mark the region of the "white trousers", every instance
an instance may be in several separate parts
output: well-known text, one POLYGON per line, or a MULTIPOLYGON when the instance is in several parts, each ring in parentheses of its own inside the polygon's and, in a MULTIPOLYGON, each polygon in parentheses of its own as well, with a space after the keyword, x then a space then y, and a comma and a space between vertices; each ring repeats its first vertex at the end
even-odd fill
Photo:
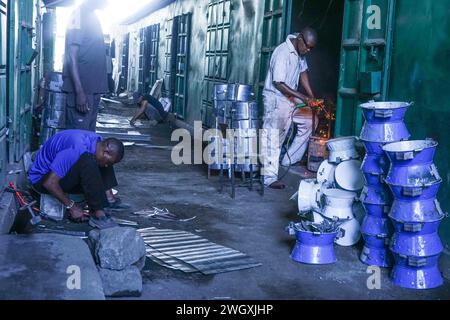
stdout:
POLYGON ((312 116, 297 116, 293 117, 294 106, 288 99, 274 95, 264 96, 264 104, 265 110, 262 137, 262 148, 261 152, 263 157, 264 169, 264 184, 267 186, 278 180, 279 166, 279 160, 282 146, 286 138, 293 121, 297 125, 297 133, 292 143, 282 161, 283 166, 294 164, 302 159, 307 149, 309 140, 312 133, 312 116))

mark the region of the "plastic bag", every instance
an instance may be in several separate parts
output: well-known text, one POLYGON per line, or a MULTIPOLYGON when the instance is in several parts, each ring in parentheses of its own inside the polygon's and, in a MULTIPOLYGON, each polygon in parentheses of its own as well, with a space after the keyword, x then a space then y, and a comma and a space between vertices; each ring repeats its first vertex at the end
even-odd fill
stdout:
POLYGON ((164 109, 165 112, 170 112, 171 108, 171 102, 169 98, 163 98, 165 97, 161 98, 160 97, 159 101, 162 105, 164 109))

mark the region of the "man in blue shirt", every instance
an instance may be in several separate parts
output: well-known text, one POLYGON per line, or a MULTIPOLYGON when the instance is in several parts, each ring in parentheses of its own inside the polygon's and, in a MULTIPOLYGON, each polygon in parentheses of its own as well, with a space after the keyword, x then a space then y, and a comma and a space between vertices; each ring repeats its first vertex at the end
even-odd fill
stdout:
POLYGON ((121 161, 124 155, 124 144, 118 140, 113 138, 103 140, 100 136, 93 132, 81 130, 67 130, 57 134, 49 139, 38 152, 29 172, 29 179, 34 189, 40 193, 49 193, 63 203, 73 219, 81 222, 85 213, 67 195, 67 193, 77 194, 81 193, 85 195, 91 216, 89 223, 92 227, 96 227, 102 229, 117 226, 110 217, 106 216, 104 209, 107 205, 105 192, 118 185, 114 174, 113 165, 121 161))

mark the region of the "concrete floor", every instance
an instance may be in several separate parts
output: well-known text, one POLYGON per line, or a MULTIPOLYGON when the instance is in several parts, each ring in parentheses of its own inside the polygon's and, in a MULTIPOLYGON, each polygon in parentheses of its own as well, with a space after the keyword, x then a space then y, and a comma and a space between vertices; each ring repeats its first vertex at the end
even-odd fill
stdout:
MULTIPOLYGON (((450 283, 447 279, 444 286, 434 290, 418 291, 401 289, 390 283, 388 270, 382 270, 381 290, 368 290, 367 285, 368 276, 367 267, 358 260, 362 245, 346 248, 336 246, 337 263, 325 266, 313 266, 300 264, 291 260, 289 255, 296 241, 284 231, 289 222, 297 220, 296 202, 288 200, 295 191, 295 184, 282 191, 267 190, 264 197, 245 188, 238 189, 236 199, 230 199, 229 188, 219 193, 219 179, 215 175, 208 181, 206 167, 189 165, 176 166, 170 161, 171 150, 134 146, 126 147, 125 161, 117 166, 120 196, 136 210, 155 207, 167 208, 173 213, 186 218, 197 216, 194 220, 187 222, 157 222, 135 217, 128 213, 119 214, 120 218, 137 221, 141 227, 151 226, 183 230, 196 233, 210 240, 246 253, 262 263, 260 267, 210 276, 186 274, 161 267, 148 259, 144 273, 144 290, 141 299, 450 299, 450 283)), ((152 145, 169 146, 171 129, 168 125, 159 125, 154 128, 139 130, 152 136, 152 145)), ((112 104, 105 112, 129 117, 134 110, 112 104)), ((446 261, 444 268, 450 268, 446 261)))

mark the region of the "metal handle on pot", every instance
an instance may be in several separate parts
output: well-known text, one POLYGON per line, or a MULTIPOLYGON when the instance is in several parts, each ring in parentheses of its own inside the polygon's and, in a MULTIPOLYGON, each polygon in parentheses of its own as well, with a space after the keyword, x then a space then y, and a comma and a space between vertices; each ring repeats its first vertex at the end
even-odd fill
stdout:
POLYGON ((340 228, 339 227, 338 232, 336 236, 336 239, 340 239, 344 237, 345 237, 345 233, 346 233, 345 229, 340 228))
POLYGON ((374 116, 377 118, 389 118, 393 116, 393 110, 375 110, 374 116))
POLYGON ((427 258, 426 258, 408 257, 408 265, 414 267, 423 267, 427 265, 427 258))
POLYGON ((404 226, 404 230, 407 232, 418 232, 422 230, 423 228, 423 224, 419 223, 405 223, 404 226))
POLYGON ((449 214, 443 211, 439 202, 437 199, 434 200, 436 208, 439 213, 439 215, 445 217, 443 218, 447 218, 449 215, 449 214))
POLYGON ((295 235, 295 226, 294 222, 290 222, 286 228, 285 229, 286 232, 291 236, 295 235))
POLYGON ((432 176, 436 178, 437 180, 441 180, 441 177, 438 171, 436 166, 433 163, 431 166, 431 171, 430 171, 432 176))
MULTIPOLYGON (((395 153, 396 156, 396 160, 404 160, 402 161, 410 160, 414 159, 415 155, 416 154, 414 153, 418 151, 416 150, 412 151, 404 152, 399 152, 395 153)), ((421 151, 420 149, 419 151, 421 151)))
POLYGON ((403 187, 402 190, 402 194, 405 196, 414 197, 422 195, 423 189, 420 187, 415 188, 407 187, 403 187))

